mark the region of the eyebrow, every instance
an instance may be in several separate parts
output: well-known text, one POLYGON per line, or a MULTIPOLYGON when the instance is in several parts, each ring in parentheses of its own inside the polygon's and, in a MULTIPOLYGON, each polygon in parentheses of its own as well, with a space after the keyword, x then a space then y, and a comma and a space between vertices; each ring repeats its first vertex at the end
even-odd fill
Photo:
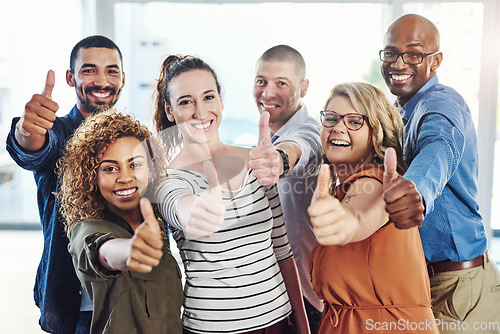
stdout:
MULTIPOLYGON (((410 43, 405 46, 406 48, 415 47, 425 47, 419 42, 413 42, 415 43, 410 43)), ((396 46, 392 45, 387 45, 386 44, 385 49, 399 49, 396 46)))
MULTIPOLYGON (((115 160, 107 159, 109 160, 104 160, 100 162, 99 166, 105 163, 111 163, 118 164, 118 162, 119 161, 115 160)), ((142 155, 137 155, 135 156, 130 158, 127 162, 131 162, 132 161, 140 158, 144 159, 146 158, 142 155)))
MULTIPOLYGON (((286 77, 279 77, 275 78, 270 79, 274 81, 277 80, 285 81, 289 81, 291 80, 286 77)), ((257 75, 256 74, 255 79, 263 79, 266 78, 262 75, 257 75)))
MULTIPOLYGON (((80 67, 81 69, 86 68, 96 68, 97 66, 95 64, 85 63, 80 67)), ((106 66, 106 68, 113 68, 120 69, 120 68, 117 64, 114 64, 106 66)))
MULTIPOLYGON (((182 99, 192 97, 192 95, 186 94, 188 95, 184 95, 177 98, 176 101, 178 101, 182 99)), ((210 89, 205 91, 201 94, 215 93, 217 91, 213 89, 210 89)))
POLYGON ((414 42, 416 43, 411 43, 406 46, 408 47, 423 47, 423 45, 419 42, 414 42))

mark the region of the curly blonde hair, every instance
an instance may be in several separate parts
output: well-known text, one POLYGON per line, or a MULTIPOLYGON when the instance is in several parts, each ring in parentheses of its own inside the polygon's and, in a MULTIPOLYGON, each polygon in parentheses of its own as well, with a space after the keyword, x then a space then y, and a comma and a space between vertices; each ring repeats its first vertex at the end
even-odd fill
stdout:
MULTIPOLYGON (((101 194, 97 184, 98 161, 108 147, 117 139, 127 137, 137 138, 145 148, 148 155, 148 164, 153 182, 157 182, 161 176, 166 176, 166 162, 159 143, 153 136, 149 129, 131 116, 120 113, 113 109, 108 109, 88 117, 77 129, 67 143, 65 155, 58 160, 57 171, 61 186, 57 194, 59 201, 59 210, 64 218, 64 222, 67 234, 79 221, 103 218, 106 201, 101 194)), ((152 186, 151 181, 145 196, 150 195, 152 186)), ((159 221, 164 237, 165 231, 163 224, 159 221)), ((157 207, 153 205, 158 220, 159 218, 157 207)))
MULTIPOLYGON (((375 161, 381 163, 384 161, 385 153, 388 147, 393 147, 397 155, 397 172, 403 175, 407 167, 403 159, 403 150, 402 146, 403 136, 403 121, 398 109, 391 105, 389 101, 382 91, 370 84, 361 82, 351 82, 336 85, 331 90, 324 107, 326 109, 331 100, 336 96, 341 96, 347 98, 357 112, 368 117, 367 123, 371 130, 371 139, 375 161)), ((325 163, 331 165, 325 156, 324 157, 325 163)), ((333 166, 330 166, 331 171, 333 166)))

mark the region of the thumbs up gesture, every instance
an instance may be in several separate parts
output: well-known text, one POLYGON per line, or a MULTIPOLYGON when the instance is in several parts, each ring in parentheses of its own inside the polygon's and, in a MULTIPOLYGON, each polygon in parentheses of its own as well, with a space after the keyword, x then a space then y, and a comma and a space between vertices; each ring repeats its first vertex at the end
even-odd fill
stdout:
POLYGON ((283 173, 284 168, 281 156, 271 142, 269 131, 269 112, 262 112, 259 122, 259 134, 258 145, 250 151, 250 158, 249 165, 253 170, 253 175, 261 185, 272 185, 277 183, 281 174, 283 173))
POLYGON ((144 221, 135 231, 134 235, 130 240, 130 253, 126 262, 127 269, 146 273, 151 271, 153 267, 158 265, 163 254, 162 250, 163 244, 160 227, 150 202, 146 198, 142 198, 140 202, 140 208, 144 221))
POLYGON ((17 140, 24 149, 31 151, 35 151, 41 148, 45 141, 45 135, 49 129, 51 129, 56 118, 56 113, 59 107, 57 103, 52 100, 52 93, 55 83, 55 76, 54 71, 49 70, 47 74, 45 85, 42 94, 34 94, 31 99, 25 106, 24 112, 16 126, 15 136, 17 140))
POLYGON ((386 204, 385 210, 389 215, 389 219, 398 228, 405 229, 420 225, 423 221, 425 208, 422 197, 413 182, 404 178, 397 173, 397 159, 395 150, 392 148, 388 148, 385 154, 384 161, 384 171, 383 190, 384 188, 383 198, 386 204))
POLYGON ((178 203, 178 215, 179 221, 184 228, 185 232, 195 237, 209 237, 214 233, 218 231, 223 224, 226 210, 222 201, 222 197, 221 188, 219 184, 216 167, 212 161, 206 161, 203 165, 203 171, 206 177, 208 185, 208 190, 199 195, 195 195, 185 196, 180 199, 178 203))
POLYGON ((329 166, 324 164, 321 168, 318 178, 318 182, 310 205, 308 211, 315 235, 319 243, 323 245, 344 245, 350 242, 356 233, 359 224, 350 212, 343 207, 339 200, 331 195, 329 191, 329 186, 331 182, 331 175, 329 166))

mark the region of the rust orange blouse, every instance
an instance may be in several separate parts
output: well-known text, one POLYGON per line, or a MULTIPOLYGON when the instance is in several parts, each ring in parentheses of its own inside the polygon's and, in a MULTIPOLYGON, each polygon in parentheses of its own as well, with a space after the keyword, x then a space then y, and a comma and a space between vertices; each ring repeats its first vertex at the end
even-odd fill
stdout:
MULTIPOLYGON (((431 306, 430 288, 424 255, 417 227, 400 231, 391 223, 387 223, 365 240, 341 246, 325 246, 317 244, 310 255, 310 265, 313 288, 325 304, 319 334, 342 333, 348 334, 365 333, 439 333, 435 327, 431 306)), ((368 177, 383 182, 383 166, 379 164, 367 166, 364 170, 353 175, 342 184, 336 187, 336 196, 342 201, 350 185, 359 178, 368 177)))

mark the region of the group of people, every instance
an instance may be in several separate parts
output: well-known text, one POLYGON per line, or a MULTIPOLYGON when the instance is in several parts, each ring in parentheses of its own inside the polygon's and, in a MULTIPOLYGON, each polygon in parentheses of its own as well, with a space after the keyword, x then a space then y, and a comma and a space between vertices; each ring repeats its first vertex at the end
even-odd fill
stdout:
POLYGON ((40 327, 50 333, 455 333, 478 332, 474 325, 482 322, 491 325, 484 333, 500 333, 500 272, 487 253, 487 240, 476 200, 478 171, 476 134, 467 104, 455 90, 438 82, 436 71, 444 58, 439 48, 439 33, 434 24, 420 15, 408 14, 390 24, 380 56, 382 76, 397 101, 393 104, 372 84, 357 82, 339 84, 332 88, 317 121, 308 112, 302 100, 308 89, 305 61, 298 51, 288 45, 277 45, 264 52, 257 61, 253 94, 260 115, 258 143, 251 149, 222 142, 219 135, 223 106, 220 83, 214 70, 200 58, 187 55, 169 55, 163 62, 156 87, 155 134, 136 120, 113 109, 125 82, 121 51, 109 38, 91 35, 74 46, 66 79, 77 95, 77 103, 67 116, 57 117, 58 104, 51 99, 55 73, 48 71, 44 90, 27 103, 23 115, 13 120, 6 148, 20 167, 33 171, 38 189, 38 202, 45 243, 35 285, 35 301, 41 312, 40 327), (168 230, 173 235, 183 262, 185 283, 169 246, 168 230))

